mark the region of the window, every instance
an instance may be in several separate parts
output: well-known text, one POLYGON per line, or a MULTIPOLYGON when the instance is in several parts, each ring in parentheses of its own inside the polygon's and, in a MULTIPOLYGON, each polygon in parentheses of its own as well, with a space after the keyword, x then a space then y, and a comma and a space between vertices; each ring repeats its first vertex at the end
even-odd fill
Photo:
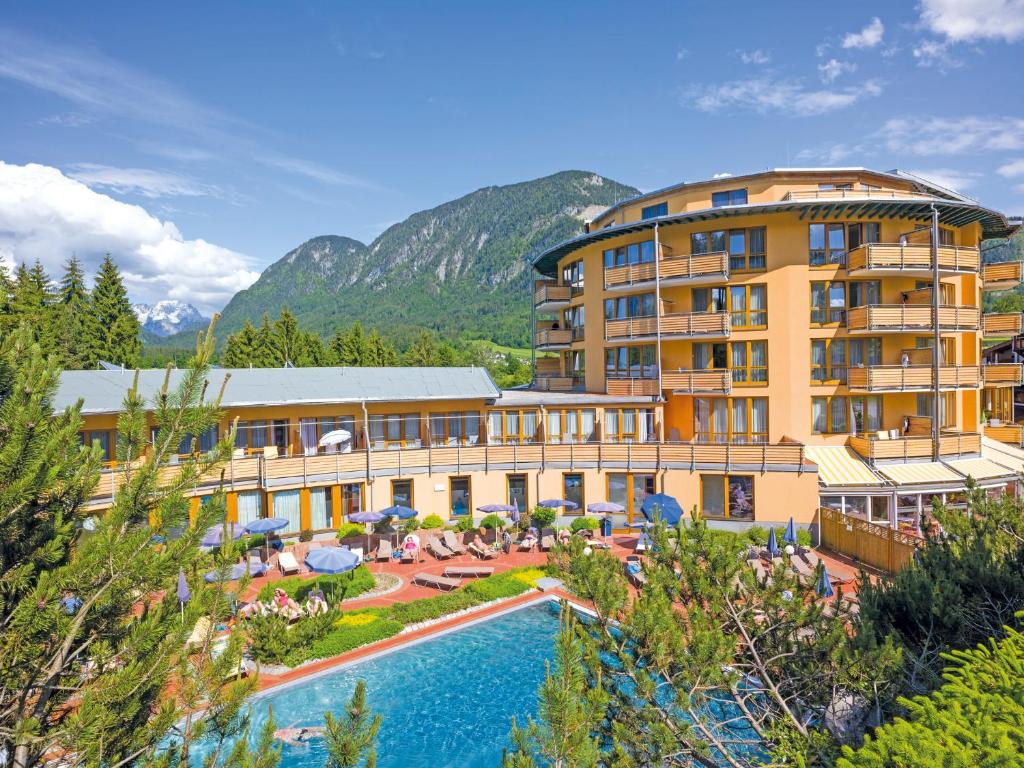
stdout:
POLYGON ((810 321, 812 325, 841 324, 845 323, 846 315, 846 286, 844 282, 838 281, 812 281, 810 289, 810 321))
POLYGON ((580 341, 584 339, 585 335, 585 313, 583 305, 578 305, 563 310, 563 328, 571 329, 571 337, 573 341, 580 341))
POLYGON ((746 520, 753 520, 754 513, 753 477, 732 475, 701 475, 701 503, 703 516, 710 518, 746 520))
POLYGON ((548 409, 547 414, 547 442, 554 444, 565 443, 583 443, 592 442, 596 440, 595 417, 595 411, 591 409, 548 409))
POLYGON ((605 269, 644 263, 653 263, 655 259, 654 240, 648 240, 603 251, 603 261, 605 269))
POLYGON ((301 527, 300 516, 300 490, 290 490, 288 491, 277 491, 272 494, 273 504, 273 516, 285 518, 289 521, 288 525, 282 529, 282 533, 292 533, 300 531, 301 527))
POLYGON ((101 459, 106 462, 111 462, 115 460, 116 431, 108 430, 93 430, 79 433, 80 442, 84 445, 95 446, 99 446, 101 459))
POLYGON ((826 434, 868 433, 880 430, 882 422, 882 403, 880 396, 852 397, 837 396, 833 397, 812 397, 812 432, 826 434))
POLYGON ((719 207, 731 205, 743 205, 747 203, 748 198, 746 189, 736 189, 712 193, 712 207, 719 207))
MULTIPOLYGON (((939 403, 940 427, 950 427, 955 426, 955 392, 943 393, 939 403)), ((932 410, 933 396, 931 393, 921 393, 916 395, 916 415, 921 417, 932 418, 933 414, 932 410)))
POLYGON ((655 345, 639 345, 624 347, 610 347, 605 349, 606 376, 610 378, 657 378, 655 345))
POLYGON ((488 442, 495 445, 508 444, 529 444, 537 441, 538 431, 538 411, 532 410, 509 410, 507 411, 491 411, 488 415, 488 442))
POLYGON ((429 422, 431 445, 435 447, 465 445, 475 445, 479 441, 480 429, 480 416, 478 412, 469 411, 467 412, 431 413, 429 422))
POLYGON ((853 190, 853 183, 849 182, 843 183, 827 183, 819 184, 818 187, 819 191, 848 190, 853 190))
POLYGON ((449 481, 449 491, 450 511, 451 517, 462 517, 470 514, 472 510, 470 483, 470 478, 466 477, 452 477, 449 481))
POLYGON ((876 222, 865 222, 863 223, 852 223, 848 224, 847 233, 848 246, 850 251, 866 244, 880 243, 880 224, 876 222))
POLYGON ((653 442, 657 440, 653 409, 610 409, 605 409, 605 419, 604 442, 615 443, 634 443, 653 442))
POLYGON ((385 449, 398 449, 402 447, 420 447, 421 443, 420 432, 420 414, 374 414, 369 416, 370 438, 372 448, 376 450, 385 449))
POLYGON ((237 506, 237 522, 242 525, 250 523, 262 517, 262 508, 263 492, 258 491, 239 491, 236 498, 237 506))
POLYGON ((852 281, 848 283, 849 303, 849 308, 854 308, 862 306, 873 305, 880 303, 881 290, 880 281, 852 281))
MULTIPOLYGON (((363 511, 362 499, 363 499, 363 483, 348 483, 341 485, 341 514, 343 518, 358 512, 363 511)), ((394 493, 394 486, 391 491, 394 493)))
MULTIPOLYGON (((178 446, 177 450, 178 456, 184 456, 191 455, 194 451, 200 453, 205 453, 213 450, 218 440, 218 429, 215 425, 208 428, 201 433, 197 439, 191 434, 186 433, 182 438, 178 446)), ((155 442, 158 435, 158 427, 151 427, 151 442, 155 442)))
POLYGON ((333 516, 331 492, 331 488, 312 488, 310 492, 310 527, 313 530, 333 528, 333 516))
POLYGON ((819 224, 809 224, 809 265, 814 266, 836 266, 845 267, 846 261, 846 248, 845 225, 841 223, 819 224))
POLYGON ((565 473, 563 476, 563 499, 574 502, 577 506, 572 510, 566 510, 566 514, 583 514, 585 510, 585 499, 584 476, 580 473, 565 473))
POLYGON ((693 344, 693 370, 726 369, 731 370, 733 382, 739 384, 760 384, 768 382, 767 347, 767 340, 742 342, 697 342, 693 344))
POLYGON ((767 326, 767 315, 766 286, 761 284, 712 288, 692 288, 693 312, 714 312, 729 311, 731 328, 759 328, 767 326))
POLYGON ((585 350, 572 350, 565 353, 567 360, 567 369, 574 379, 581 380, 585 378, 586 362, 586 355, 585 350))
POLYGON ((391 480, 392 501, 392 505, 398 506, 399 505, 414 508, 413 487, 411 480, 391 480))
POLYGON ((811 382, 818 384, 846 384, 848 367, 872 366, 881 364, 881 338, 860 338, 858 339, 816 339, 811 341, 811 382))
POLYGON ((510 474, 506 476, 507 478, 507 504, 514 505, 524 514, 529 508, 527 486, 527 476, 522 474, 510 474))
POLYGON ((571 295, 576 295, 582 291, 584 287, 584 264, 582 259, 564 265, 562 272, 562 285, 571 286, 571 295))
POLYGON ((642 208, 641 217, 644 220, 668 215, 667 201, 658 204, 649 206, 642 208))
POLYGON ((653 317, 655 313, 655 293, 650 293, 606 299, 604 305, 606 320, 613 320, 640 317, 653 317))
POLYGON ((647 496, 655 494, 655 475, 645 473, 607 473, 607 500, 620 505, 626 510, 627 520, 632 521, 635 515, 640 515, 643 502, 647 496))
POLYGON ((955 236, 953 230, 945 228, 939 228, 939 244, 942 246, 953 246, 955 243, 955 236))
POLYGON ((235 447, 244 449, 248 452, 260 453, 267 444, 267 422, 263 420, 238 421, 235 439, 235 447))
POLYGON ((759 444, 768 442, 768 398, 693 398, 694 408, 694 426, 696 441, 704 443, 726 443, 759 444))
POLYGON ((760 228, 721 230, 691 234, 691 255, 728 252, 730 269, 735 271, 764 269, 766 265, 766 228, 760 228))

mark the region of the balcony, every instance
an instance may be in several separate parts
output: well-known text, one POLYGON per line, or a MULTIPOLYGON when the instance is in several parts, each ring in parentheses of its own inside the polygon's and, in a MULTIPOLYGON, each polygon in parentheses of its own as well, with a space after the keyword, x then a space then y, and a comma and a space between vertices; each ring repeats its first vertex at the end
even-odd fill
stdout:
POLYGON ((535 379, 535 389, 539 391, 554 392, 568 392, 574 390, 574 378, 570 376, 566 376, 550 374, 538 374, 535 379))
POLYGON ((606 268, 604 272, 605 288, 610 291, 629 289, 634 286, 651 283, 660 275, 661 284, 667 286, 721 282, 728 280, 728 255, 725 251, 713 253, 674 257, 664 255, 657 266, 652 262, 606 268))
MULTIPOLYGON (((851 392, 861 392, 870 393, 930 391, 934 389, 933 368, 929 365, 877 365, 869 367, 852 367, 848 369, 848 386, 851 392)), ((939 368, 939 386, 940 390, 976 389, 980 382, 980 371, 978 366, 954 366, 946 365, 939 368)))
POLYGON ((873 189, 854 189, 838 188, 840 189, 795 191, 787 192, 782 201, 835 200, 857 200, 868 199, 891 200, 920 199, 940 199, 930 194, 913 191, 873 189))
POLYGON ((634 377, 609 377, 606 381, 606 391, 607 395, 626 396, 658 396, 658 380, 654 378, 634 377))
MULTIPOLYGON (((895 438, 882 438, 875 435, 851 436, 848 440, 849 447, 864 458, 871 461, 892 459, 897 460, 922 459, 931 459, 933 455, 932 437, 928 435, 907 435, 895 438)), ((940 457, 953 457, 980 453, 981 447, 980 433, 973 433, 944 431, 940 436, 940 457)))
MULTIPOLYGON (((866 244, 849 251, 847 258, 847 268, 850 275, 914 276, 926 278, 932 276, 934 266, 930 244, 866 244)), ((980 251, 977 247, 943 246, 938 247, 938 264, 940 272, 959 274, 979 272, 980 264, 980 251)))
POLYGON ((539 350, 551 351, 565 349, 569 348, 572 340, 572 332, 568 329, 547 329, 536 331, 534 340, 535 347, 539 350))
POLYGON ((983 317, 983 334, 985 338, 1014 337, 1022 332, 1022 313, 986 313, 983 317))
MULTIPOLYGON (((932 306, 904 304, 886 305, 878 304, 858 307, 851 309, 847 312, 847 328, 852 333, 884 333, 923 332, 932 330, 932 306)), ((939 309, 939 325, 941 331, 969 332, 978 330, 981 314, 979 308, 942 305, 939 309)))
POLYGON ((534 297, 534 303, 537 313, 554 313, 568 306, 571 296, 571 287, 551 283, 537 286, 534 297))
POLYGON ((987 437, 994 440, 1011 445, 1024 448, 1024 425, 1009 423, 1002 423, 997 425, 985 424, 983 427, 983 434, 987 437))
POLYGON ((1024 364, 1012 363, 995 363, 981 366, 984 387, 1011 387, 1024 385, 1024 364))
POLYGON ((731 392, 732 386, 732 373, 728 370, 681 370, 665 371, 662 375, 662 385, 664 389, 672 391, 677 394, 727 394, 731 392))
MULTIPOLYGON (((701 313, 666 313, 661 316, 660 329, 662 338, 728 338, 731 330, 729 314, 725 312, 703 312, 701 313)), ((605 337, 607 341, 626 339, 639 340, 656 338, 658 330, 655 317, 640 317, 618 320, 608 320, 605 324, 605 337)))
POLYGON ((987 291, 1000 291, 1014 288, 1022 282, 1022 263, 1016 261, 983 265, 982 272, 983 289, 987 291))

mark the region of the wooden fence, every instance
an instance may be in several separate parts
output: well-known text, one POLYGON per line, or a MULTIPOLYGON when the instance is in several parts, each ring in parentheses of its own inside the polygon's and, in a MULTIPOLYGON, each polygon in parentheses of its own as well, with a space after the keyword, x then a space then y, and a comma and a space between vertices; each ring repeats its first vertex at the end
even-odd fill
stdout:
POLYGON ((821 546, 892 575, 911 562, 916 549, 923 544, 923 540, 916 536, 895 530, 888 526, 880 525, 827 508, 820 508, 818 512, 821 546))

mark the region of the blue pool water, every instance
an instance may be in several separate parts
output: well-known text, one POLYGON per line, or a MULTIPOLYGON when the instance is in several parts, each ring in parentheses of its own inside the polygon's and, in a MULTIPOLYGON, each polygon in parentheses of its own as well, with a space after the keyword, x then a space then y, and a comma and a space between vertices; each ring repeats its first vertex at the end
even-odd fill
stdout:
MULTIPOLYGON (((378 768, 493 768, 500 763, 503 748, 508 745, 512 716, 520 723, 536 711, 537 690, 545 675, 545 661, 552 658, 558 627, 557 604, 545 603, 521 609, 297 684, 253 700, 253 733, 257 735, 267 717, 268 705, 272 705, 277 726, 323 725, 325 709, 340 716, 359 679, 366 680, 368 704, 383 719, 378 744, 378 768)), ((281 768, 323 768, 326 752, 318 742, 298 747, 284 746, 281 768)), ((194 751, 194 764, 200 764, 201 750, 194 751)))

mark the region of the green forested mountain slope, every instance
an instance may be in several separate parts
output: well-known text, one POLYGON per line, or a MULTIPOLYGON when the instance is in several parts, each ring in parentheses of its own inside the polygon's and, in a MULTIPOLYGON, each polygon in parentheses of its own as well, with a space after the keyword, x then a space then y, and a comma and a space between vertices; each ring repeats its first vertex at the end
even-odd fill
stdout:
POLYGON ((346 237, 320 236, 307 241, 267 268, 254 285, 236 294, 224 310, 217 334, 221 337, 240 328, 247 318, 258 324, 264 312, 276 316, 286 304, 304 327, 326 337, 357 320, 387 336, 412 339, 412 329, 427 328, 449 339, 462 336, 518 346, 528 346, 530 257, 545 247, 580 233, 583 219, 618 200, 637 194, 637 190, 586 171, 566 171, 536 180, 504 186, 487 187, 427 211, 419 212, 386 230, 368 246, 346 237))
MULTIPOLYGON (((1010 261, 1024 261, 1024 231, 1019 231, 1008 239, 996 239, 984 242, 982 246, 982 261, 986 264, 1010 261)), ((984 294, 984 310, 988 312, 1018 312, 1024 310, 1024 285, 1018 285, 1014 290, 1000 292, 988 292, 984 294)))

